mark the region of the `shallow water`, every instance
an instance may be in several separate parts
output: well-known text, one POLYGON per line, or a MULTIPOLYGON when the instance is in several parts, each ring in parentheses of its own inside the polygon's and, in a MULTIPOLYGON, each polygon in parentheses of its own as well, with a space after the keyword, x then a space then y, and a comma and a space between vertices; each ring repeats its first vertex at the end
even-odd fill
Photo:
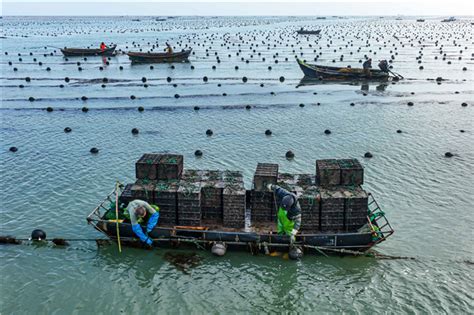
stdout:
POLYGON ((129 18, 3 18, 2 56, 0 61, 2 93, 1 116, 1 234, 25 238, 35 228, 44 228, 49 237, 97 238, 102 236, 86 224, 85 217, 113 187, 115 181, 132 182, 135 162, 144 152, 163 151, 184 153, 186 168, 243 170, 248 188, 257 162, 276 162, 284 172, 313 173, 315 159, 358 157, 365 167, 365 188, 374 194, 397 232, 376 250, 384 254, 416 258, 395 260, 309 256, 296 263, 277 257, 254 256, 244 253, 229 253, 222 259, 200 251, 201 263, 184 273, 165 258, 167 250, 145 251, 126 248, 121 255, 114 246, 97 249, 95 243, 74 241, 69 249, 28 246, 2 246, 0 272, 2 276, 0 308, 1 313, 147 313, 158 310, 168 313, 276 312, 417 313, 473 313, 473 185, 474 164, 472 26, 466 21, 445 24, 434 18, 420 24, 412 20, 357 18, 318 20, 307 18, 175 18, 159 22, 147 17, 134 22, 129 18), (320 83, 299 87, 302 74, 293 56, 313 61, 315 48, 321 64, 358 67, 365 54, 373 57, 374 61, 394 55, 393 70, 406 76, 398 83, 320 83), (158 40, 161 50, 166 40, 178 47, 192 46, 194 53, 188 63, 169 65, 130 65, 126 55, 111 57, 107 66, 101 57, 71 58, 66 61, 55 47, 97 45, 102 41, 118 43, 118 50, 147 49, 158 40), (302 27, 322 29, 322 37, 297 37, 293 31, 302 27), (295 152, 295 160, 284 159, 287 150, 295 152), (90 147, 100 148, 98 156, 89 154, 90 147), (205 152, 202 158, 193 157, 197 148, 205 152), (367 151, 373 152, 373 159, 362 158, 367 151), (130 129, 140 128, 140 135, 133 136, 130 129), (206 128, 214 131, 212 138, 205 135, 206 128), (265 129, 273 130, 273 136, 264 136, 265 129), (438 85, 435 80, 438 76, 447 79, 438 85), (452 158, 443 157, 446 151, 454 153, 452 158), (147 78, 148 87, 143 87, 142 76, 147 78), (83 105, 91 109, 86 113, 80 112, 83 105), (7 151, 12 146, 18 147, 17 153, 7 151), (71 133, 63 133, 65 127, 73 128, 71 133), (104 76, 110 81, 101 87, 104 76))

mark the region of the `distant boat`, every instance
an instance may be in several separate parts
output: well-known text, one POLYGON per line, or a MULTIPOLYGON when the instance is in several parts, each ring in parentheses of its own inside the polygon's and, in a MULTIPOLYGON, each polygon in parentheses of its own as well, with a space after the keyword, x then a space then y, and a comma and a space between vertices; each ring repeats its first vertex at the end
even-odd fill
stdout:
POLYGON ((114 51, 115 51, 116 45, 113 45, 104 50, 99 49, 99 48, 95 49, 73 48, 68 48, 66 47, 62 49, 60 49, 64 56, 72 57, 73 56, 108 56, 113 55, 114 51))
POLYGON ((452 22, 457 20, 453 17, 448 17, 450 18, 444 19, 440 22, 452 22))
POLYGON ((297 30, 297 33, 301 35, 319 35, 321 31, 322 30, 305 30, 302 28, 299 30, 297 30))
POLYGON ((184 50, 180 52, 170 53, 172 54, 166 53, 134 52, 128 52, 127 54, 132 63, 157 63, 174 62, 178 62, 187 61, 192 49, 187 49, 189 50, 184 50))
POLYGON ((420 22, 425 22, 425 19, 418 19, 415 21, 420 22))
POLYGON ((318 17, 316 19, 320 20, 324 20, 327 18, 325 17, 318 17))
POLYGON ((367 76, 363 69, 357 68, 338 67, 322 66, 314 64, 308 64, 300 59, 296 59, 299 65, 304 74, 306 78, 325 79, 367 79, 382 80, 390 78, 390 73, 380 70, 376 69, 370 69, 370 76, 367 76))

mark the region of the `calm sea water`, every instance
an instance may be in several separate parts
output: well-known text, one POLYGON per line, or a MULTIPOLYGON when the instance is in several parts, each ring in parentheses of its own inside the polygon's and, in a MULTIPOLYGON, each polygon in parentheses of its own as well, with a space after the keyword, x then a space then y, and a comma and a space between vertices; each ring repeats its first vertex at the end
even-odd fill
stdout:
POLYGON ((50 238, 101 238, 100 234, 86 224, 85 218, 113 186, 115 181, 132 182, 135 162, 144 152, 165 151, 184 154, 186 168, 243 170, 248 188, 257 162, 276 162, 285 172, 314 173, 314 161, 321 158, 359 158, 365 167, 365 188, 374 194, 397 233, 375 249, 382 254, 412 258, 392 260, 369 258, 306 256, 298 263, 278 257, 255 256, 245 253, 229 253, 221 259, 199 250, 200 264, 184 273, 164 258, 167 250, 143 251, 127 248, 119 255, 116 245, 98 249, 92 242, 74 242, 67 250, 46 246, 2 246, 0 253, 0 310, 1 314, 136 313, 249 313, 272 312, 307 313, 439 313, 460 314, 473 312, 473 200, 474 148, 473 27, 467 19, 445 24, 434 18, 418 24, 415 19, 369 18, 246 18, 170 18, 161 22, 149 17, 77 18, 3 18, 0 67, 2 92, 0 141, 1 171, 1 234, 26 238, 34 228, 43 228, 50 238), (358 67, 366 54, 375 60, 393 58, 393 70, 406 77, 398 83, 337 82, 299 86, 302 75, 294 56, 311 61, 318 55, 318 64, 358 67), (97 47, 101 41, 117 43, 120 50, 162 50, 167 40, 179 49, 189 46, 195 51, 187 64, 131 65, 126 54, 106 59, 98 57, 64 59, 57 47, 97 47), (296 28, 322 29, 320 37, 295 35, 296 28), (295 160, 284 159, 287 150, 295 152, 295 160), (203 150, 203 158, 193 157, 196 149, 203 150), (95 156, 88 152, 93 146, 101 151, 95 156), (371 159, 362 158, 368 150, 375 156, 371 159), (274 131, 272 137, 264 136, 266 128, 274 131), (212 138, 205 135, 206 128, 214 131, 212 138), (130 129, 138 128, 141 134, 133 136, 130 129), (17 153, 8 152, 11 145, 19 148, 17 153), (443 155, 448 151, 455 155, 450 159, 443 155), (65 127, 73 128, 71 133, 63 133, 65 127), (436 77, 446 79, 437 85, 436 77), (109 81, 102 87, 103 77, 109 81))

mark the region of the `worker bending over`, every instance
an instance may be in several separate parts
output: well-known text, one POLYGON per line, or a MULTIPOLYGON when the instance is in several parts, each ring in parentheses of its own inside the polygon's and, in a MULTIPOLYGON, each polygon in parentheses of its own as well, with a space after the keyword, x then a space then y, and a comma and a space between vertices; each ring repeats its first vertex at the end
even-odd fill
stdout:
POLYGON ((127 207, 127 210, 129 214, 133 232, 138 236, 140 240, 150 246, 152 245, 153 241, 148 235, 158 223, 159 215, 159 208, 155 206, 155 208, 146 202, 141 200, 136 199, 130 202, 127 207), (142 218, 144 218, 148 213, 151 215, 148 221, 146 229, 146 234, 144 233, 142 228, 138 221, 142 218))
POLYGON ((277 219, 277 230, 278 234, 289 235, 291 243, 293 244, 295 240, 295 237, 299 230, 301 225, 301 208, 296 195, 278 186, 279 185, 268 184, 267 186, 268 190, 273 191, 275 195, 278 208, 277 219))

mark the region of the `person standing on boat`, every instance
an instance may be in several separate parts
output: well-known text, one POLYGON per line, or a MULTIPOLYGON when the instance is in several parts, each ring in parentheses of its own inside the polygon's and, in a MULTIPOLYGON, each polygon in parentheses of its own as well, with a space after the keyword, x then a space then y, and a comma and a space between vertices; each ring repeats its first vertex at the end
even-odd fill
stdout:
POLYGON ((387 60, 381 60, 378 65, 379 69, 385 72, 389 72, 388 64, 387 60))
POLYGON ((104 42, 103 41, 100 45, 100 50, 103 51, 104 51, 108 48, 104 42))
POLYGON ((153 242, 151 238, 148 235, 158 223, 159 215, 159 207, 154 207, 142 200, 136 199, 129 203, 126 210, 129 214, 133 232, 137 235, 142 242, 147 244, 151 246, 153 242), (148 213, 151 215, 148 221, 146 229, 146 234, 144 233, 142 228, 138 221, 142 218, 144 218, 148 213))
POLYGON ((172 54, 173 52, 173 50, 171 46, 169 45, 171 44, 166 43, 166 53, 168 54, 172 54))
POLYGON ((363 68, 364 74, 368 77, 372 76, 371 75, 370 70, 372 67, 372 59, 370 58, 363 63, 363 68))
POLYGON ((291 244, 293 244, 297 233, 300 228, 301 224, 301 208, 296 195, 278 186, 279 185, 268 184, 267 187, 269 191, 274 191, 278 208, 277 219, 277 230, 278 234, 289 235, 290 237, 291 244))

